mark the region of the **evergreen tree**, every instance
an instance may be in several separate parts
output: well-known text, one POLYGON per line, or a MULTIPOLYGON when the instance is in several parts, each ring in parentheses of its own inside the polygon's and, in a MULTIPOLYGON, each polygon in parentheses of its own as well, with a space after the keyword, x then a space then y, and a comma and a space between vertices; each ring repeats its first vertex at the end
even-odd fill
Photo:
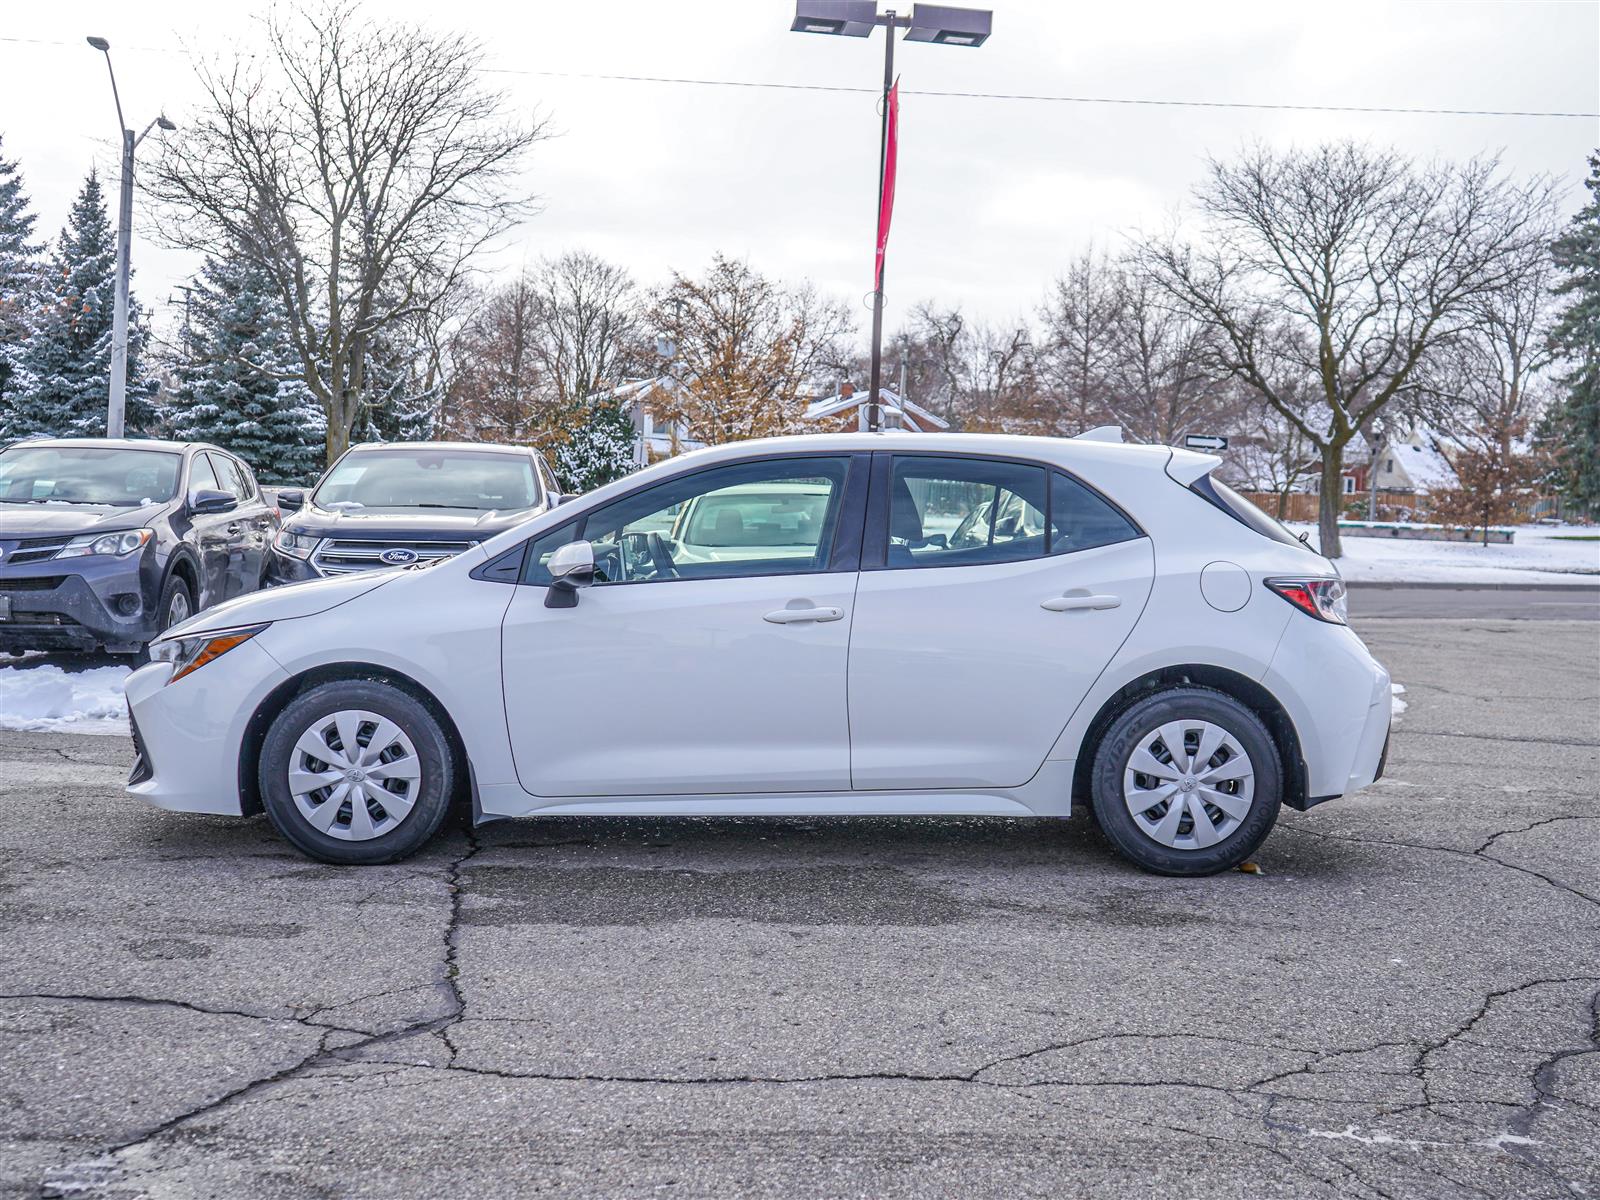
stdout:
POLYGON ((12 384, 17 372, 17 363, 28 328, 27 318, 38 279, 37 245, 30 241, 35 220, 15 162, 6 160, 0 152, 0 440, 5 437, 10 394, 15 390, 12 384))
POLYGON ((351 431, 351 442, 376 441, 425 441, 433 439, 441 392, 437 356, 432 353, 428 339, 407 323, 374 336, 367 348, 364 375, 367 403, 351 431))
MULTIPOLYGON (((73 205, 49 265, 36 291, 32 327, 17 359, 16 398, 8 410, 8 435, 105 436, 115 293, 115 242, 97 175, 92 171, 73 205)), ((144 336, 137 305, 130 295, 125 422, 130 433, 153 431, 157 420, 150 385, 138 367, 144 336)))
POLYGON ((282 304, 266 274, 240 257, 207 259, 191 298, 182 354, 175 371, 176 385, 165 417, 174 437, 218 444, 249 462, 264 481, 281 484, 308 483, 317 476, 324 458, 325 420, 322 407, 299 377, 299 361, 288 342, 282 304))
POLYGON ((606 400, 589 404, 585 420, 574 428, 565 443, 558 447, 551 465, 563 490, 572 493, 586 492, 623 477, 634 470, 633 451, 635 434, 631 418, 625 407, 606 400))
POLYGON ((1550 428, 1559 463, 1557 481, 1567 498, 1593 512, 1600 508, 1600 153, 1589 158, 1591 173, 1585 184, 1591 195, 1590 201, 1573 217, 1564 234, 1553 243, 1552 252, 1556 268, 1567 276, 1555 289, 1556 294, 1571 299, 1552 332, 1552 344, 1574 366, 1565 376, 1566 394, 1551 413, 1550 428))

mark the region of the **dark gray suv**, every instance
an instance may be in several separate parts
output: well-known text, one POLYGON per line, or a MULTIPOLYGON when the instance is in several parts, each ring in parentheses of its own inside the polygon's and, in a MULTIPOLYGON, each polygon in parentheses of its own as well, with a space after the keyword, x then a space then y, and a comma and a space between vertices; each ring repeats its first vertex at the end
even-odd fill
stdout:
POLYGON ((250 468, 233 455, 207 444, 129 439, 37 439, 0 449, 0 651, 63 650, 137 653, 165 629, 212 604, 259 588, 279 521, 277 509, 265 503, 250 468))

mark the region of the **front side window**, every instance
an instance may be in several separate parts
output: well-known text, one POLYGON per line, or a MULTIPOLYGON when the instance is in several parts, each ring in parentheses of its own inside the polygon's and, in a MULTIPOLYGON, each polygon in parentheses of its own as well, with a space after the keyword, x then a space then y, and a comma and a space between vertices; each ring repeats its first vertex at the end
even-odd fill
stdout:
POLYGON ((577 537, 594 544, 597 584, 826 572, 832 552, 849 461, 847 457, 795 457, 726 466, 682 476, 626 496, 532 542, 524 580, 548 585, 547 558, 561 545, 577 537))
POLYGON ((891 480, 887 563, 888 567, 969 565, 1005 562, 1043 556, 1046 542, 1047 475, 1043 467, 991 460, 895 456, 891 480))
POLYGON ((209 456, 202 453, 195 455, 191 461, 189 476, 189 491, 194 492, 203 490, 210 491, 223 491, 209 456))
POLYGON ((322 508, 363 509, 456 509, 476 511, 518 511, 536 506, 541 501, 541 489, 531 459, 526 455, 430 448, 424 444, 413 448, 389 448, 351 453, 343 458, 317 487, 312 501, 322 508))
POLYGON ((91 448, 67 446, 31 446, 23 442, 0 452, 0 504, 55 503, 132 507, 169 501, 176 495, 181 456, 173 452, 125 448, 91 448))

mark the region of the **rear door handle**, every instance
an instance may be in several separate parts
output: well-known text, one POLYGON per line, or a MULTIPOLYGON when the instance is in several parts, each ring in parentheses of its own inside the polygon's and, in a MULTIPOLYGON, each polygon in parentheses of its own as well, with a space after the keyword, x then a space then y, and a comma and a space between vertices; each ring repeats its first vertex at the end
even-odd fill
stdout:
POLYGON ((235 521, 229 524, 226 528, 226 532, 232 535, 236 535, 240 533, 243 527, 240 522, 235 521))
POLYGON ((1054 597, 1041 601, 1041 608, 1050 611, 1057 612, 1112 609, 1120 606, 1120 597, 1106 594, 1090 595, 1081 594, 1054 597))
POLYGON ((765 614, 764 620, 771 623, 780 624, 807 622, 830 622, 842 619, 844 612, 840 607, 808 607, 806 608, 784 608, 765 614))

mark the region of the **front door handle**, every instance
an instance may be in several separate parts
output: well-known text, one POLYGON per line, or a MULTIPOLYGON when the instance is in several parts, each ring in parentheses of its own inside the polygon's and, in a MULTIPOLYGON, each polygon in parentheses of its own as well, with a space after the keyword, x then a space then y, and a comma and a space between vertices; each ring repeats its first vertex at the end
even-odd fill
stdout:
POLYGON ((842 619, 844 612, 840 607, 807 607, 805 608, 786 608, 767 613, 763 619, 769 623, 784 624, 806 622, 830 622, 842 619))
POLYGON ((237 521, 229 524, 226 528, 226 532, 231 535, 237 535, 242 531, 243 525, 237 521))
POLYGON ((1054 597, 1041 601, 1041 609, 1056 612, 1112 609, 1121 605, 1120 597, 1106 594, 1079 594, 1054 597))

